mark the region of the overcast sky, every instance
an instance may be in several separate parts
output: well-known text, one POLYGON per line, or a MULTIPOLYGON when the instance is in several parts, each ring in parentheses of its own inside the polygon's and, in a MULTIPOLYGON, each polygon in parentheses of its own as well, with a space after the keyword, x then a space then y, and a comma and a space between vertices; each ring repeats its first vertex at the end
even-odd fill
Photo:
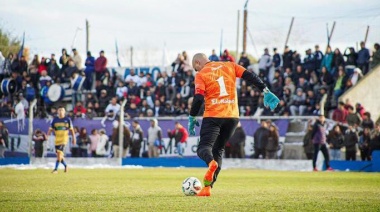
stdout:
MULTIPOLYGON (((77 35, 74 46, 85 56, 85 18, 90 21, 90 49, 96 57, 101 49, 105 50, 111 65, 115 65, 115 42, 117 38, 122 65, 126 66, 130 64, 128 48, 133 45, 135 51, 134 60, 135 65, 161 65, 164 46, 165 42, 169 61, 174 60, 178 52, 186 50, 191 54, 200 51, 208 53, 214 48, 219 51, 221 32, 223 28, 223 47, 236 51, 237 11, 241 10, 240 39, 239 51, 242 51, 242 25, 244 0, 133 0, 118 1, 114 0, 66 0, 62 1, 46 0, 31 1, 25 0, 0 0, 0 26, 10 31, 13 35, 21 37, 22 33, 26 33, 25 43, 31 50, 32 54, 48 55, 53 52, 59 55, 62 47, 70 49, 77 30, 77 35)), ((333 47, 355 46, 357 42, 364 39, 366 28, 370 26, 369 36, 367 42, 371 49, 375 42, 380 42, 380 0, 272 0, 251 0, 248 5, 248 25, 249 31, 247 48, 249 53, 255 56, 261 55, 264 47, 277 47, 282 51, 292 16, 296 18, 288 45, 302 52, 315 44, 326 45, 326 22, 331 28, 333 21, 337 22, 331 43, 333 47)))

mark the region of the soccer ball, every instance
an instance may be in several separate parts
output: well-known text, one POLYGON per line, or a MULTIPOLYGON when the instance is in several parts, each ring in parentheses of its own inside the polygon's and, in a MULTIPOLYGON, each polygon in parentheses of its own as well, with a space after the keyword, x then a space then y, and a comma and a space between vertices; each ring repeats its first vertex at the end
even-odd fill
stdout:
POLYGON ((202 184, 201 183, 196 177, 189 177, 184 180, 182 184, 182 189, 183 193, 187 196, 193 196, 197 195, 202 188, 202 184))

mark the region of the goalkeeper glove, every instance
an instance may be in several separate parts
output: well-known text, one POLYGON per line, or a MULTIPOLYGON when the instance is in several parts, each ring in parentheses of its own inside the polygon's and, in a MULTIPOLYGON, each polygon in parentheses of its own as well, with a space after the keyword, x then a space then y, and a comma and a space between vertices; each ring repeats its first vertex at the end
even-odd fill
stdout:
POLYGON ((193 136, 195 135, 195 126, 198 126, 199 128, 200 125, 198 121, 197 122, 196 117, 192 116, 189 116, 188 119, 188 130, 190 135, 193 136))
POLYGON ((263 92, 264 92, 264 106, 266 107, 270 106, 268 107, 273 111, 277 106, 280 101, 276 95, 275 95, 266 87, 263 92))

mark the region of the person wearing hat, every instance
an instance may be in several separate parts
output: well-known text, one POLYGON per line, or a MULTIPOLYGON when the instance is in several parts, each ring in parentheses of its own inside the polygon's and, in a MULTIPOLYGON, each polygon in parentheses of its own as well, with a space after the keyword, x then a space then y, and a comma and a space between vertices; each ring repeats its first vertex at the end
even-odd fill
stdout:
POLYGON ((294 116, 298 115, 302 116, 307 107, 306 104, 306 96, 302 88, 297 88, 296 93, 297 94, 293 94, 292 98, 289 104, 290 106, 291 115, 294 116))
POLYGON ((148 154, 149 158, 154 157, 156 158, 159 157, 159 149, 163 148, 162 147, 162 131, 160 127, 158 125, 158 120, 154 118, 150 119, 150 126, 148 129, 148 134, 147 138, 148 144, 148 154))

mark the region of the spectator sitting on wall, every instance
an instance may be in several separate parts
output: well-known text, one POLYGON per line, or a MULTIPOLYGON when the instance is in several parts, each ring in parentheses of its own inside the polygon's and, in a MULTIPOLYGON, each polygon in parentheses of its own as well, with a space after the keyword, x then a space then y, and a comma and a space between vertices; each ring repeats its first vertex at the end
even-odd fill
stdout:
POLYGON ((131 150, 131 157, 133 158, 140 157, 140 151, 142 142, 144 137, 143 132, 139 123, 136 119, 132 123, 133 131, 132 129, 131 136, 132 143, 131 150))
POLYGON ((297 115, 301 116, 304 115, 304 112, 306 108, 306 96, 302 89, 303 88, 298 88, 296 94, 293 94, 292 98, 289 104, 290 105, 290 109, 292 116, 296 116, 297 115), (298 115, 297 113, 298 111, 298 115))
POLYGON ((355 68, 353 74, 351 75, 349 80, 351 81, 352 86, 354 86, 360 81, 363 76, 361 69, 357 68, 355 68))
POLYGON ((254 138, 254 153, 252 157, 256 159, 258 159, 260 155, 261 155, 264 160, 266 157, 266 153, 265 148, 268 142, 269 135, 269 131, 267 122, 263 120, 261 122, 261 126, 256 130, 253 136, 254 138))

